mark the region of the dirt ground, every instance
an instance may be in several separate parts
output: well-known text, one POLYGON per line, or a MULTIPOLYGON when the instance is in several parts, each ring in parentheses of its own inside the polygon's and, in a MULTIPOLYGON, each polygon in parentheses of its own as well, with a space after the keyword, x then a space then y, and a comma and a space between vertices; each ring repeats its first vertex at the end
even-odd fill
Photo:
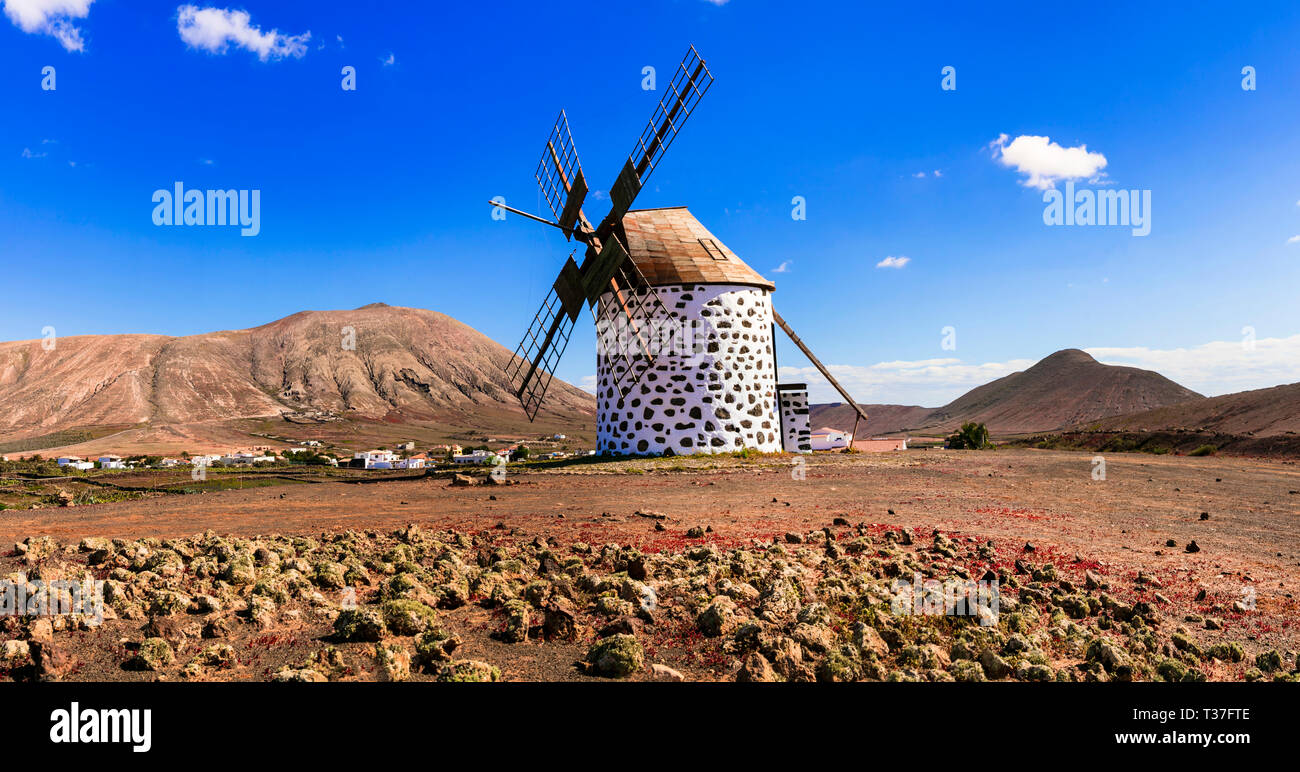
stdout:
MULTIPOLYGON (((1291 461, 1115 454, 1104 456, 1104 480, 1092 454, 1025 449, 986 451, 917 450, 903 453, 752 458, 687 458, 601 462, 509 473, 510 485, 456 487, 436 478, 375 484, 327 483, 226 491, 68 508, 0 512, 0 544, 11 545, 29 536, 51 536, 66 544, 90 536, 130 539, 182 537, 210 530, 223 535, 316 535, 348 529, 386 532, 415 522, 423 529, 548 539, 554 544, 626 544, 648 554, 680 552, 702 543, 724 548, 819 531, 838 517, 868 529, 899 528, 927 536, 936 529, 961 540, 995 543, 1006 566, 1018 555, 1096 569, 1116 582, 1131 583, 1141 571, 1156 579, 1175 616, 1208 610, 1195 595, 1204 588, 1223 606, 1237 599, 1254 606, 1248 612, 1225 614, 1234 639, 1287 652, 1300 648, 1294 591, 1300 583, 1300 467, 1291 461), (685 537, 687 528, 711 528, 702 540, 685 537)), ((512 652, 500 661, 505 677, 556 678, 573 676, 572 663, 586 647, 512 648, 485 634, 467 637, 464 650, 490 660, 498 647, 512 652)), ((490 629, 493 615, 470 605, 452 614, 467 628, 490 629)), ((689 677, 723 676, 720 670, 691 672, 691 662, 677 661, 689 677)), ((263 671, 296 653, 294 646, 284 655, 269 654, 263 671)))

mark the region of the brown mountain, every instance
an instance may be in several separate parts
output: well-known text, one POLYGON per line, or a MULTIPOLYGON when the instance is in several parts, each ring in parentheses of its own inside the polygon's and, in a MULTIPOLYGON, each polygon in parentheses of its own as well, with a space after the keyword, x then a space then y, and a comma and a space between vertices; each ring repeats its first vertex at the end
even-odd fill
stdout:
MULTIPOLYGON (((857 430, 857 437, 875 436, 894 433, 904 429, 923 425, 936 408, 882 404, 867 404, 862 406, 868 415, 868 420, 859 424, 857 430)), ((831 427, 852 431, 857 414, 849 405, 841 403, 833 404, 815 404, 810 407, 810 418, 811 428, 831 427)))
POLYGON ((343 422, 441 427, 451 434, 461 430, 516 431, 529 436, 552 430, 594 428, 594 398, 559 379, 553 382, 537 426, 530 425, 509 388, 503 368, 511 352, 470 327, 434 311, 374 304, 347 311, 305 311, 256 328, 181 337, 153 335, 78 336, 59 338, 53 350, 45 351, 39 341, 0 343, 0 442, 79 431, 102 434, 102 427, 132 428, 131 441, 176 434, 181 442, 202 440, 206 432, 222 445, 233 441, 221 432, 240 419, 296 420, 309 425, 343 422))
MULTIPOLYGON (((950 431, 969 421, 986 424, 991 433, 1002 435, 1049 431, 1099 419, 1198 399, 1202 396, 1150 370, 1101 364, 1081 350, 1069 349, 1056 352, 1025 371, 1014 373, 974 389, 945 406, 932 409, 903 406, 874 406, 884 416, 873 426, 859 433, 881 434, 905 431, 939 434, 950 431)), ((843 405, 813 405, 811 419, 815 426, 828 425, 846 429, 852 428, 852 413, 843 405)), ((870 416, 873 406, 865 407, 870 416)))
POLYGON ((1177 431, 1210 432, 1233 435, 1265 437, 1286 434, 1300 434, 1300 383, 1279 386, 1200 399, 1110 418, 1079 428, 1098 428, 1109 431, 1177 431))

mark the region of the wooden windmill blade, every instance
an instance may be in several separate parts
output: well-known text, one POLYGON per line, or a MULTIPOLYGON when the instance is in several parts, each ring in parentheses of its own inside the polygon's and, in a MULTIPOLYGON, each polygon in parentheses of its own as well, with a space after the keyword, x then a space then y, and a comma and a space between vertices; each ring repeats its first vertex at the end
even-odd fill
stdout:
POLYGON ((588 294, 596 320, 598 356, 605 358, 613 375, 613 384, 619 391, 621 397, 625 397, 654 365, 663 341, 663 326, 672 323, 671 315, 656 291, 630 257, 618 236, 611 233, 600 256, 592 262, 586 277, 589 289, 588 294))
POLYGON ((598 354, 613 359, 616 386, 624 397, 654 364, 661 326, 672 322, 670 313, 628 253, 620 238, 622 217, 714 79, 692 45, 609 194, 615 203, 597 231, 581 210, 588 189, 564 110, 555 122, 534 175, 556 222, 494 202, 496 206, 563 230, 566 239, 576 237, 588 246, 580 267, 570 256, 505 369, 508 377, 531 422, 539 409, 583 304, 592 307, 599 333, 614 333, 613 343, 598 354))
POLYGON ((511 359, 505 366, 506 374, 530 421, 535 418, 566 348, 579 310, 582 305, 582 296, 574 296, 570 288, 578 269, 571 256, 555 284, 547 295, 511 359))
POLYGON ((617 179, 610 191, 613 207, 609 217, 618 220, 627 211, 675 138, 715 79, 692 44, 680 65, 617 179))
POLYGON ((562 110, 552 129, 538 165, 535 177, 545 199, 566 239, 571 237, 579 221, 590 231, 590 226, 581 210, 588 188, 567 121, 567 114, 562 110))

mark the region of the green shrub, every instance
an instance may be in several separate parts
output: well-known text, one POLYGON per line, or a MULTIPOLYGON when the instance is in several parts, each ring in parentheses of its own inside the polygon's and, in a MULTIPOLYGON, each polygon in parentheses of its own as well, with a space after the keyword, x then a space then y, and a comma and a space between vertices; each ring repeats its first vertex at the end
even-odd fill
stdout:
POLYGON ((960 430, 947 438, 946 447, 950 449, 982 449, 990 446, 989 439, 989 433, 984 423, 967 422, 963 424, 960 430))
POLYGON ((1203 445, 1190 452, 1188 455, 1197 457, 1213 455, 1217 449, 1214 445, 1203 445))

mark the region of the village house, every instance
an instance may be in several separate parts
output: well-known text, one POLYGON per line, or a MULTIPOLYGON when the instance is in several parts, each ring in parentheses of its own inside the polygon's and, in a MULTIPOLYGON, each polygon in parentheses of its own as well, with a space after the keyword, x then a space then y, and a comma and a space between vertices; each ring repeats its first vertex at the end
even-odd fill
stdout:
POLYGON ((258 463, 274 463, 276 459, 274 456, 262 455, 255 451, 237 451, 220 458, 223 464, 230 466, 254 465, 258 463))
POLYGON ((452 456, 452 462, 458 464, 483 464, 488 462, 495 455, 486 450, 479 449, 474 450, 467 454, 456 454, 452 456))
POLYGON ((72 456, 61 456, 56 461, 57 465, 61 467, 75 464, 83 461, 80 457, 72 456))
POLYGON ((399 469, 420 469, 425 468, 428 459, 422 454, 418 454, 405 459, 399 459, 394 462, 394 468, 399 469))
POLYGON ((852 444, 855 450, 866 452, 887 452, 898 451, 907 449, 907 438, 870 438, 865 440, 854 440, 852 444))
POLYGON ((360 466, 367 469, 390 469, 394 468, 393 464, 396 459, 395 454, 390 451, 384 450, 372 450, 355 453, 353 459, 353 466, 360 466), (363 462, 357 465, 357 461, 363 462))
POLYGON ((850 439, 849 433, 829 427, 823 427, 811 432, 810 438, 812 450, 834 450, 848 447, 850 439))
POLYGON ((97 461, 101 469, 124 469, 125 467, 122 457, 114 455, 106 455, 98 457, 97 461))

